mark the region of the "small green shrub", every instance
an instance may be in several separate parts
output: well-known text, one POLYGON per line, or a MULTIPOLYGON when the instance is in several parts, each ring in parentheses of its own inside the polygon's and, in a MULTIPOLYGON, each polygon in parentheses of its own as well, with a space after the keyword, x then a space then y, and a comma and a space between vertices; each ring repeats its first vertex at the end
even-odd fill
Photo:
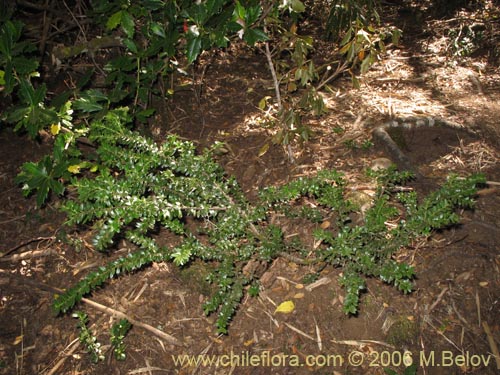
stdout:
POLYGON ((251 206, 233 177, 227 177, 221 167, 214 162, 209 151, 197 155, 192 144, 170 136, 160 145, 127 129, 126 124, 129 119, 126 109, 112 111, 91 126, 90 139, 98 145, 99 167, 97 177, 72 180, 77 195, 63 205, 63 210, 68 214, 68 224, 91 224, 94 234, 94 246, 100 251, 110 251, 118 238, 125 238, 137 246, 137 250, 90 273, 54 301, 55 312, 67 312, 85 295, 104 284, 107 280, 147 266, 156 261, 170 261, 181 267, 197 259, 213 265, 207 279, 215 288, 203 307, 206 314, 218 313, 217 332, 227 333, 228 326, 246 290, 250 288, 252 296, 258 292, 258 275, 245 273, 244 268, 250 261, 269 262, 284 254, 300 258, 306 245, 285 239, 282 228, 269 222, 272 212, 300 217, 318 225, 313 236, 324 244, 313 252, 314 256, 305 260, 308 264, 325 263, 344 269, 340 282, 346 292, 344 311, 352 315, 357 312, 360 294, 365 287, 365 277, 377 277, 407 294, 412 290, 413 267, 393 260, 394 253, 418 237, 430 234, 433 229, 442 228, 458 222, 455 207, 471 207, 476 186, 485 180, 478 175, 467 179, 450 178, 442 188, 426 197, 418 205, 415 192, 393 194, 392 188, 409 179, 411 174, 392 170, 374 173, 380 184, 378 193, 362 225, 353 225, 349 216, 357 207, 344 198, 346 183, 337 171, 322 171, 316 176, 294 180, 280 187, 268 187, 261 192, 260 201, 251 206), (178 238, 178 246, 160 246, 150 234, 160 226, 178 238), (313 199, 318 207, 315 214, 290 207, 299 204, 303 196, 313 199), (335 213, 335 225, 332 229, 322 229, 318 226, 325 212, 335 213), (395 199, 403 203, 407 210, 405 221, 391 203, 395 199), (197 229, 193 231, 186 224, 187 217, 195 221, 197 229), (389 228, 384 224, 388 221, 400 221, 395 228, 389 228))
POLYGON ((117 360, 126 360, 126 354, 125 352, 126 348, 125 344, 123 340, 131 327, 131 323, 126 319, 122 319, 116 323, 112 326, 110 331, 111 335, 110 339, 113 347, 113 351, 117 360))
POLYGON ((87 326, 88 322, 88 315, 80 311, 76 311, 72 316, 78 319, 77 327, 79 328, 80 332, 79 339, 82 344, 84 344, 88 354, 90 355, 92 362, 96 363, 103 360, 105 358, 102 352, 102 348, 96 337, 92 332, 87 326))

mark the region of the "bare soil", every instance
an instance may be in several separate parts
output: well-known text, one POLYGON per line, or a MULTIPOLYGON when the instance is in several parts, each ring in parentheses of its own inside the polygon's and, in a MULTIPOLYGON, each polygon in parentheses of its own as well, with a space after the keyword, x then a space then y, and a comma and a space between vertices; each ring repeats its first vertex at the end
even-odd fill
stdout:
MULTIPOLYGON (((176 338, 183 346, 174 345, 135 325, 126 337, 127 359, 119 362, 105 346, 106 360, 93 365, 77 338, 76 320, 69 316, 55 317, 51 310, 54 290, 73 284, 93 268, 106 263, 110 257, 94 251, 90 245, 90 233, 81 227, 68 234, 75 242, 62 241, 64 216, 57 211, 57 199, 42 210, 35 209, 34 198, 24 198, 14 180, 22 163, 38 159, 49 148, 2 128, 0 134, 0 345, 0 374, 384 374, 384 367, 403 373, 402 353, 411 351, 413 362, 420 365, 417 374, 499 374, 500 358, 495 362, 491 340, 500 346, 500 197, 498 183, 480 192, 474 210, 461 212, 461 223, 401 250, 398 257, 416 267, 415 291, 407 296, 378 280, 368 280, 368 288, 362 297, 359 314, 350 318, 341 312, 344 291, 337 282, 342 270, 328 267, 321 272, 322 285, 304 286, 301 278, 311 270, 280 257, 266 269, 263 280, 264 289, 258 298, 245 298, 226 336, 215 335, 214 316, 205 317, 201 307, 210 289, 203 279, 204 267, 196 263, 182 270, 165 262, 116 279, 88 298, 161 330, 176 338), (244 366, 211 366, 173 362, 176 355, 232 355, 238 355, 244 366), (294 300, 296 309, 290 314, 275 313, 276 307, 285 300, 294 300), (249 364, 252 354, 261 361, 257 367, 249 364)), ((193 141, 202 149, 217 140, 226 143, 229 152, 217 158, 228 174, 236 176, 250 200, 264 186, 281 184, 295 177, 309 175, 324 168, 335 168, 344 173, 351 184, 359 183, 371 161, 384 155, 382 146, 353 147, 371 139, 371 130, 393 117, 440 117, 463 125, 464 131, 428 128, 400 132, 399 141, 403 151, 426 178, 411 185, 422 195, 442 183, 450 172, 465 175, 482 171, 490 182, 500 182, 499 154, 500 142, 499 8, 491 7, 459 11, 453 18, 438 18, 424 7, 384 5, 384 18, 405 30, 401 46, 389 48, 388 55, 364 77, 361 89, 353 89, 348 74, 332 84, 334 94, 324 93, 330 112, 320 119, 308 119, 314 135, 308 143, 292 145, 296 163, 291 165, 282 146, 273 145, 260 157, 259 151, 277 129, 260 126, 257 104, 264 95, 272 95, 270 76, 263 56, 238 47, 205 57, 194 69, 195 77, 205 76, 202 83, 196 80, 177 92, 169 110, 161 105, 150 132, 157 140, 172 132, 193 141), (467 57, 453 57, 448 30, 466 24, 486 12, 495 13, 491 44, 467 57)), ((77 307, 87 313, 99 341, 109 343, 109 328, 116 320, 84 302, 77 307)), ((113 256, 126 254, 131 246, 124 242, 113 256)), ((326 41, 318 41, 321 51, 332 48, 326 41)))

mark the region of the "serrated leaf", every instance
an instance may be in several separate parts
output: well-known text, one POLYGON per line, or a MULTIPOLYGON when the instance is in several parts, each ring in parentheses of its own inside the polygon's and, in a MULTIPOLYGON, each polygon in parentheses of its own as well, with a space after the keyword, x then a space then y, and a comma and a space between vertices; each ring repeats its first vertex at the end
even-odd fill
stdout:
POLYGON ((38 69, 38 61, 37 61, 33 59, 29 59, 23 56, 17 56, 19 57, 15 57, 12 61, 12 64, 18 75, 28 75, 38 69))
POLYGON ((99 111, 103 109, 103 107, 100 103, 90 101, 88 98, 81 98, 74 101, 73 105, 75 109, 80 110, 84 112, 90 113, 91 112, 95 112, 99 111))
POLYGON ((266 33, 262 30, 257 28, 256 29, 252 29, 246 28, 243 37, 246 42, 250 45, 253 46, 256 42, 260 41, 264 41, 268 39, 268 37, 266 33))
POLYGON ((256 5, 258 6, 248 7, 246 10, 245 24, 247 25, 251 25, 257 21, 260 16, 262 12, 262 9, 260 5, 256 5))
POLYGON ((246 10, 241 4, 239 1, 236 1, 235 7, 234 10, 234 14, 237 19, 245 19, 246 15, 246 10))
POLYGON ((81 173, 80 172, 81 166, 77 164, 78 165, 70 165, 67 169, 70 173, 75 174, 81 173))
POLYGON ((279 312, 287 314, 293 312, 295 309, 295 305, 293 301, 289 300, 282 303, 276 308, 275 313, 279 312))
POLYGON ((28 80, 22 79, 19 83, 19 93, 22 98, 26 104, 28 104, 34 107, 37 103, 34 102, 34 98, 35 94, 34 88, 28 80))
POLYGON ((129 12, 123 11, 122 14, 121 21, 121 25, 125 33, 127 34, 128 38, 133 38, 135 30, 135 27, 134 20, 130 14, 129 12))
POLYGON ((112 15, 110 17, 106 23, 106 27, 108 30, 112 30, 116 28, 122 21, 122 12, 124 12, 120 10, 112 15))

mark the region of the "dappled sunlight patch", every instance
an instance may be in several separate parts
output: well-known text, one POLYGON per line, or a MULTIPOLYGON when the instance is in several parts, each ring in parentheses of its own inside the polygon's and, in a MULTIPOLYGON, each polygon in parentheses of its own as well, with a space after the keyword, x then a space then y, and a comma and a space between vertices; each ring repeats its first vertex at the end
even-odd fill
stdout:
POLYGON ((460 146, 454 147, 452 151, 430 164, 430 167, 434 169, 450 171, 466 171, 481 172, 486 169, 499 165, 500 159, 494 149, 484 141, 477 141, 466 144, 465 145, 461 139, 460 146))

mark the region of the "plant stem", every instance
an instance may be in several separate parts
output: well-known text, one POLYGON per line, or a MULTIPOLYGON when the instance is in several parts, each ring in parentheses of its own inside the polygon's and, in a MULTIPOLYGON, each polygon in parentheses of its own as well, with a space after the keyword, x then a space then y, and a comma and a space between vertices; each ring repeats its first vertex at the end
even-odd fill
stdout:
MULTIPOLYGON (((272 59, 272 57, 268 42, 265 42, 265 52, 269 67, 273 80, 274 87, 279 111, 283 110, 282 109, 282 104, 280 91, 279 86, 279 84, 274 66, 272 59)), ((267 33, 267 29, 264 27, 265 32, 267 33)))

